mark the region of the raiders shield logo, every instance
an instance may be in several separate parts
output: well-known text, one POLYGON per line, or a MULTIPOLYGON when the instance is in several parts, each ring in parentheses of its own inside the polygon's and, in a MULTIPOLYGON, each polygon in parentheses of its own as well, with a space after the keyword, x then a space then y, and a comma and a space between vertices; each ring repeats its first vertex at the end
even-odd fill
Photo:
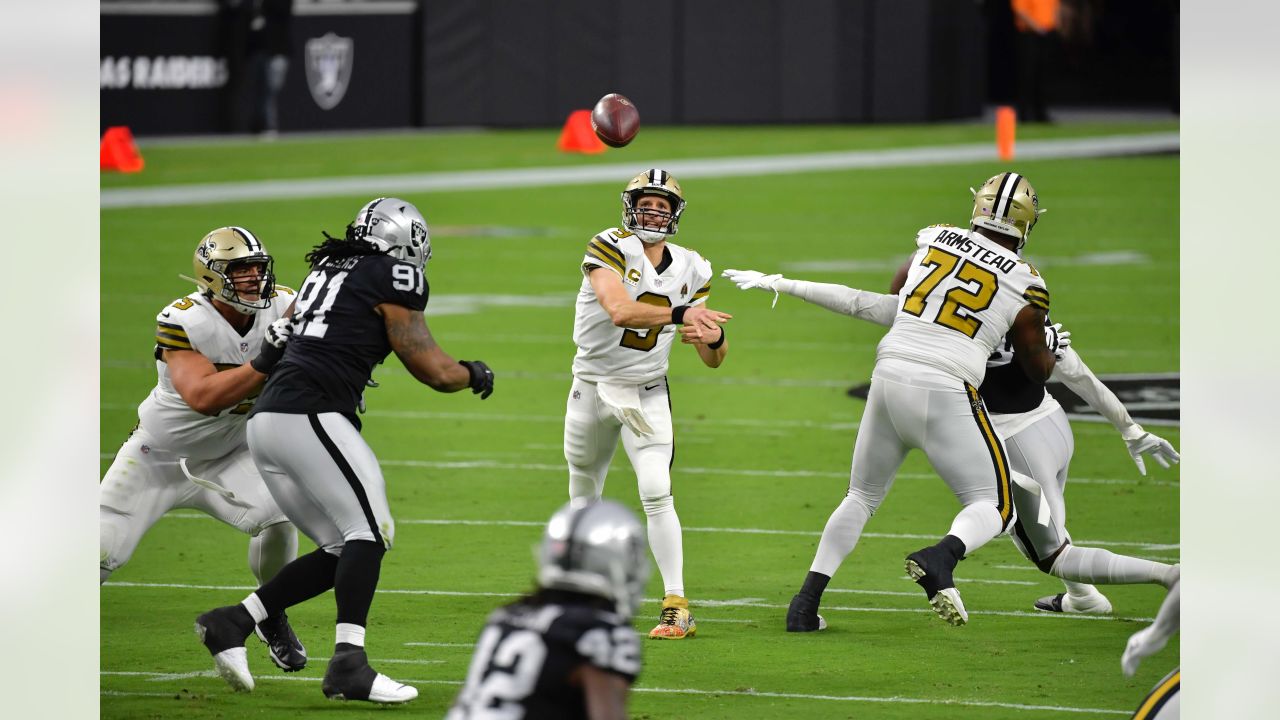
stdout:
POLYGON ((321 37, 308 39, 305 44, 304 59, 305 71, 310 92, 317 105, 325 110, 331 110, 341 102, 348 87, 353 65, 354 43, 352 38, 341 37, 331 32, 321 37))

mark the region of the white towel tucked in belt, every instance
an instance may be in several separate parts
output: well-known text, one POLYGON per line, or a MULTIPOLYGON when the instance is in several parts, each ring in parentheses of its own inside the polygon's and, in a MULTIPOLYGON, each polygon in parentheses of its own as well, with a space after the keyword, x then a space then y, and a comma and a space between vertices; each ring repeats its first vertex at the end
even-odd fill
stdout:
POLYGON ((630 428, 638 435, 642 437, 654 435, 654 430, 644 413, 642 409, 639 393, 640 385, 605 383, 597 383, 597 393, 599 398, 623 424, 630 428))

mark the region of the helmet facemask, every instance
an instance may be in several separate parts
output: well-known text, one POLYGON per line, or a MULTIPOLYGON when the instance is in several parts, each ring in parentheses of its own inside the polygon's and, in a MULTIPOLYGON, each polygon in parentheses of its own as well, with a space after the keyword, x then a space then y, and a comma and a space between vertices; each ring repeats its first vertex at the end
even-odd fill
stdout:
POLYGON ((993 231, 1014 238, 1017 242, 1015 251, 1020 253, 1040 215, 1046 211, 1038 207, 1038 197, 1034 189, 1026 178, 1015 172, 1005 172, 989 178, 978 190, 970 189, 974 196, 974 204, 970 225, 993 231))
POLYGON ((679 221, 686 205, 679 183, 665 170, 651 169, 633 178, 621 195, 624 207, 623 228, 648 244, 658 243, 677 233, 679 221), (643 209, 638 206, 644 196, 655 196, 664 198, 670 206, 670 212, 665 212, 652 208, 643 209), (649 227, 643 221, 646 217, 651 219, 657 217, 663 221, 656 227, 649 227))
POLYGON ((193 260, 194 278, 190 278, 209 296, 232 307, 241 314, 250 315, 271 306, 274 289, 273 259, 253 233, 243 228, 231 226, 217 229, 205 236, 197 247, 193 260))

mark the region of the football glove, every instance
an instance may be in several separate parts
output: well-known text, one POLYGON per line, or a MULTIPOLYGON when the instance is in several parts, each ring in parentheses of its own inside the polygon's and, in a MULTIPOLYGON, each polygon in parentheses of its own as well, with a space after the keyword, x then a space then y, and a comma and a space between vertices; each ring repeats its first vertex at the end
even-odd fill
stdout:
POLYGON ((776 286, 778 281, 784 278, 781 274, 766 274, 752 270, 743 270, 727 269, 722 272, 722 276, 735 283, 740 289, 745 290, 756 288, 774 292, 774 298, 771 307, 776 306, 779 294, 776 286))
POLYGON ((1153 458, 1164 468, 1168 468, 1173 464, 1179 463, 1180 456, 1169 442, 1158 436, 1143 430, 1140 425, 1135 424, 1123 434, 1129 453, 1142 475, 1147 475, 1143 455, 1149 455, 1153 458))
POLYGON ((1071 332, 1064 330, 1061 323, 1058 323, 1045 327, 1046 344, 1049 349, 1057 359, 1061 359, 1066 348, 1070 346, 1071 342, 1070 338, 1071 332))
POLYGON ((258 355, 250 361, 250 365, 257 371, 264 374, 269 374, 282 357, 292 333, 291 319, 282 317, 270 324, 267 328, 258 355))
POLYGON ((492 394, 494 387, 494 373, 483 361, 460 361, 460 364, 467 368, 471 375, 469 386, 474 394, 480 394, 482 400, 487 398, 492 394))

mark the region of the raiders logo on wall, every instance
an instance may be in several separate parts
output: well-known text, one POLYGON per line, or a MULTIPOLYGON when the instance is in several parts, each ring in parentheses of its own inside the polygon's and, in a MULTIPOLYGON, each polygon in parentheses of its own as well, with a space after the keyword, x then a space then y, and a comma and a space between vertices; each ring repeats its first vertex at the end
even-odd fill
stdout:
POLYGON ((312 96, 318 106, 325 110, 331 110, 339 104, 345 95, 352 73, 354 50, 354 42, 352 38, 342 37, 330 32, 321 37, 308 39, 305 44, 304 63, 308 86, 312 96))
MULTIPOLYGON (((1178 425, 1180 421, 1180 373, 1153 373, 1149 374, 1110 374, 1097 376, 1126 407, 1134 421, 1144 425, 1178 425)), ((1109 422, 1094 411, 1086 402, 1059 382, 1049 382, 1046 387, 1050 394, 1059 402, 1070 419, 1100 422, 1109 422)), ((851 388, 846 392, 849 396, 866 400, 870 387, 869 383, 851 388)))

